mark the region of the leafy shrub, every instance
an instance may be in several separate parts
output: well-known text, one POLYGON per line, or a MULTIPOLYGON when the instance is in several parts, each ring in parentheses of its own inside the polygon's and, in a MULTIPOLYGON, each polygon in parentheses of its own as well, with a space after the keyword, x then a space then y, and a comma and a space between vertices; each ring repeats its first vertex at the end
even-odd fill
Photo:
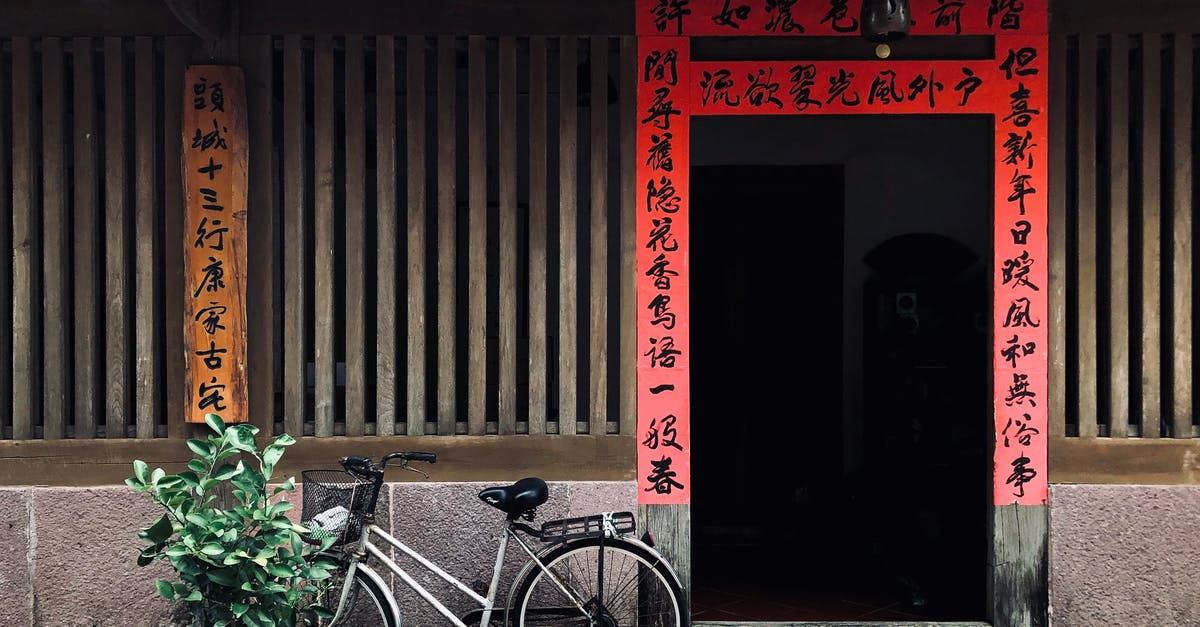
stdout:
POLYGON ((147 493, 167 511, 138 535, 149 544, 136 559, 140 567, 158 560, 167 560, 176 572, 180 581, 157 580, 156 587, 163 597, 186 606, 193 626, 218 627, 304 626, 313 615, 329 616, 329 612, 316 602, 336 565, 332 559, 317 555, 333 542, 329 538, 316 547, 304 541, 310 530, 289 520, 285 513, 294 507, 283 495, 294 490, 294 478, 289 478, 267 494, 267 486, 285 448, 296 441, 285 433, 260 451, 254 439, 259 429, 246 423, 227 427, 218 415, 208 414, 205 422, 214 433, 205 440, 191 438, 186 444, 198 457, 188 462, 188 470, 170 475, 160 468, 151 471, 143 460, 133 461, 134 476, 125 483, 139 492, 147 493), (221 493, 232 495, 234 506, 223 510, 221 493))

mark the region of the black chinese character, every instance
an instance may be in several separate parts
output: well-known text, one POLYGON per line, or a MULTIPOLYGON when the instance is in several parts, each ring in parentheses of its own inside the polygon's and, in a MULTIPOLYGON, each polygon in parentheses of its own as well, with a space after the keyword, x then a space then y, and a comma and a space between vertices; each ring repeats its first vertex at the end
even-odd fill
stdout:
POLYGON ((676 357, 681 355, 681 351, 675 348, 673 336, 663 336, 660 338, 649 338, 650 348, 644 355, 650 358, 651 367, 660 367, 669 369, 674 368, 676 357))
POLYGON ((228 408, 220 403, 226 399, 220 393, 227 385, 218 383, 215 376, 211 378, 209 383, 201 382, 198 391, 200 398, 197 407, 202 410, 211 407, 217 411, 223 411, 228 408))
POLYGON ((665 456, 658 461, 650 460, 654 470, 645 479, 654 485, 643 490, 649 492, 653 491, 659 494, 670 494, 673 489, 681 489, 685 487, 674 478, 678 475, 675 471, 671 470, 672 458, 665 456))
POLYGON ((1013 470, 1006 480, 1006 484, 1013 484, 1018 490, 1014 494, 1019 497, 1024 497, 1024 492, 1023 485, 1031 481, 1039 473, 1027 466, 1031 462, 1030 458, 1023 455, 1012 461, 1013 470))
POLYGON ((700 85, 702 89, 702 106, 706 106, 711 102, 715 103, 719 100, 723 100, 726 106, 737 106, 740 102, 740 96, 733 95, 731 91, 734 86, 734 80, 729 69, 720 69, 713 73, 704 71, 700 85))
POLYGON ((647 123, 652 123, 659 128, 665 130, 670 128, 670 116, 682 114, 680 110, 674 108, 673 101, 668 99, 670 93, 670 89, 666 87, 660 87, 655 90, 655 96, 651 105, 647 110, 648 116, 640 121, 644 124, 647 123))
POLYGON ((210 306, 199 310, 194 319, 201 324, 209 335, 216 333, 219 330, 223 330, 227 328, 220 324, 220 317, 227 312, 227 307, 218 303, 217 301, 210 301, 210 306), (201 317, 205 318, 201 322, 201 317))
POLYGON ((652 418, 648 431, 647 437, 643 440, 642 444, 648 448, 656 451, 660 445, 666 447, 672 447, 678 450, 683 451, 683 447, 676 442, 677 433, 674 425, 677 419, 673 414, 669 414, 663 418, 663 426, 661 438, 657 426, 657 418, 652 418))
POLYGON ((959 105, 961 107, 966 106, 970 97, 976 89, 983 84, 983 80, 975 75, 973 71, 969 68, 965 66, 961 68, 965 78, 958 83, 954 89, 962 92, 962 99, 959 105))
POLYGON ((217 370, 221 368, 222 364, 222 359, 221 355, 228 352, 226 348, 217 348, 214 341, 210 341, 210 345, 209 349, 196 351, 196 355, 202 357, 205 364, 210 370, 217 370))
POLYGON ((198 297, 201 292, 205 290, 210 292, 214 292, 225 287, 225 283, 223 279, 224 273, 221 261, 215 258, 210 256, 209 260, 211 263, 203 268, 204 274, 199 285, 193 295, 193 297, 198 297))
POLYGON ((208 239, 216 237, 216 244, 208 244, 208 247, 213 250, 223 250, 223 240, 224 234, 230 230, 226 227, 221 227, 222 221, 218 219, 212 220, 212 226, 217 228, 208 229, 208 218, 204 216, 196 230, 198 236, 193 243, 194 248, 201 248, 205 246, 208 239))
POLYGON ((1002 272, 1002 284, 1007 284, 1012 283, 1012 287, 1025 286, 1035 291, 1039 291, 1038 287, 1030 281, 1028 276, 1034 261, 1029 256, 1028 251, 1024 251, 1017 257, 1003 260, 1002 272))
POLYGON ((1021 343, 1019 336, 1014 334, 1012 338, 1007 341, 1007 346, 1002 348, 1000 352, 1002 356, 1011 366, 1015 368, 1017 364, 1017 360, 1021 357, 1032 355, 1035 351, 1037 345, 1033 342, 1029 342, 1021 343))
POLYGON ((744 21, 748 18, 750 10, 750 5, 742 5, 735 7, 730 7, 730 0, 724 0, 723 7, 719 13, 712 17, 712 21, 719 26, 726 26, 735 29, 740 29, 739 22, 744 21))
POLYGON ((674 48, 664 52, 656 50, 650 52, 644 62, 643 82, 660 81, 672 86, 676 85, 678 80, 677 69, 677 52, 674 48))
POLYGON ((682 20, 685 15, 691 15, 691 10, 685 7, 689 4, 689 0, 658 0, 656 4, 651 8, 651 12, 654 17, 655 28, 660 32, 665 32, 669 22, 675 22, 676 30, 676 35, 682 35, 682 20))
POLYGON ((769 17, 764 29, 770 32, 797 33, 804 33, 805 31, 802 25, 795 22, 791 11, 797 0, 766 0, 766 11, 769 17))
POLYGON ((961 10, 964 5, 963 1, 951 0, 938 0, 938 6, 931 12, 935 17, 935 28, 944 28, 952 25, 955 34, 961 34, 961 10))
POLYGON ((1032 304, 1028 298, 1022 297, 1012 301, 1008 310, 1006 316, 1003 326, 1007 328, 1016 327, 1040 327, 1040 322, 1032 319, 1030 311, 1032 304))
POLYGON ((227 128, 218 126, 217 120, 213 118, 213 130, 203 134, 199 128, 196 129, 191 146, 193 148, 200 148, 202 152, 211 148, 228 150, 225 139, 221 136, 221 132, 227 132, 227 128))
POLYGON ((1022 405, 1026 402, 1031 406, 1036 407, 1036 403, 1034 400, 1037 394, 1029 390, 1029 386, 1028 375, 1020 373, 1013 373, 1013 383, 1008 389, 1008 395, 1004 400, 1006 405, 1011 406, 1015 404, 1022 405))
POLYGON ((750 83, 746 90, 744 95, 749 103, 757 108, 769 103, 774 104, 782 110, 783 102, 774 96, 780 86, 778 82, 773 81, 773 69, 769 68, 765 70, 760 68, 756 74, 748 74, 747 77, 750 83))

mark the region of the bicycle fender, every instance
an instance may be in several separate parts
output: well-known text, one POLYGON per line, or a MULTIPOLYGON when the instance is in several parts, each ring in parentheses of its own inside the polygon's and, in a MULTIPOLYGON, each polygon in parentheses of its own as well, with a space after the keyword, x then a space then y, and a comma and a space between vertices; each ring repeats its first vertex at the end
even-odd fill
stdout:
POLYGON ((635 545, 647 551, 658 559, 665 566, 667 571, 671 574, 675 582, 678 586, 680 590, 684 589, 681 581, 674 567, 662 554, 656 547, 652 546, 633 536, 629 536, 619 538, 624 542, 635 545))
POLYGON ((391 587, 385 582, 381 576, 368 566, 360 562, 356 566, 356 570, 361 572, 379 586, 381 590, 388 592, 384 600, 387 605, 387 610, 391 613, 395 620, 395 625, 402 625, 400 611, 396 602, 394 595, 391 591, 391 587))

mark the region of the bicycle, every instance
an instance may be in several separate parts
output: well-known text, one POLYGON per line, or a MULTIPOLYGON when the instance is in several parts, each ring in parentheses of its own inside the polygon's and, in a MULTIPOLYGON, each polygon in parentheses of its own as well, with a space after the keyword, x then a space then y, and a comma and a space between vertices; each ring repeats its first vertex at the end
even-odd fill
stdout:
POLYGON ((313 529, 313 536, 332 535, 336 543, 325 554, 341 564, 324 604, 335 616, 318 624, 330 627, 348 625, 399 627, 401 620, 399 603, 371 562, 376 560, 456 627, 472 624, 491 626, 555 625, 688 627, 689 619, 680 580, 672 567, 654 547, 648 533, 643 539, 635 537, 635 516, 630 512, 609 512, 589 516, 545 521, 538 530, 531 526, 538 507, 549 499, 547 482, 532 476, 506 486, 490 487, 479 492, 479 498, 505 514, 494 569, 485 597, 376 525, 376 506, 388 464, 429 477, 424 471, 410 466, 410 462, 437 463, 434 452, 396 452, 383 456, 377 465, 368 457, 351 456, 340 459, 341 470, 309 470, 302 472, 303 493, 302 522, 313 529), (375 537, 408 556, 475 602, 476 608, 459 617, 380 549, 375 537), (530 557, 513 580, 503 608, 496 601, 508 542, 513 541, 530 557), (537 550, 523 536, 541 541, 545 546, 537 550))

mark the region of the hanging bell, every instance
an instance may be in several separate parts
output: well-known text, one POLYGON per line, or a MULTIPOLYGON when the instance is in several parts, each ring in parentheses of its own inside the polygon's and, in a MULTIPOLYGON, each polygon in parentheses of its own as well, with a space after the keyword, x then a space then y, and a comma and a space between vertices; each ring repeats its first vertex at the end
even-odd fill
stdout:
POLYGON ((863 0, 860 22, 863 36, 871 42, 880 43, 894 42, 905 37, 909 31, 911 13, 908 0, 863 0))

